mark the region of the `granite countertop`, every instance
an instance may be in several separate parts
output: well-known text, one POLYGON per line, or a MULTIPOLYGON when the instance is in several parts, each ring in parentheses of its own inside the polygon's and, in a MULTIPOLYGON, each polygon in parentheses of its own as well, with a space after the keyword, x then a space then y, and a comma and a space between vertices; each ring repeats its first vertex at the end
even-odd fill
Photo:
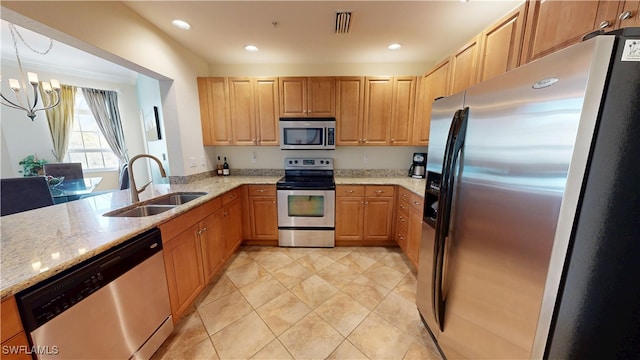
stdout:
MULTIPOLYGON (((229 177, 213 177, 187 184, 156 185, 150 186, 140 194, 141 202, 171 192, 207 192, 207 195, 160 214, 146 217, 106 217, 101 214, 130 205, 129 190, 111 192, 79 200, 6 216, 0 217, 0 298, 3 299, 102 252, 200 205, 232 189, 244 184, 275 184, 280 176, 233 176, 229 177)), ((336 184, 385 184, 400 185, 417 194, 423 196, 426 180, 395 177, 335 177, 336 184)))

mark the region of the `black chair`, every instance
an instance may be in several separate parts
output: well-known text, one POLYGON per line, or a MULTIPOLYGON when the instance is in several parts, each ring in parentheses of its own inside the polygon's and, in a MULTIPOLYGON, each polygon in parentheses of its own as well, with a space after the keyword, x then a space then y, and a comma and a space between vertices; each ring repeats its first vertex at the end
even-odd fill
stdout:
POLYGON ((82 163, 52 163, 48 164, 44 164, 44 167, 43 167, 45 175, 50 175, 56 177, 64 176, 66 180, 67 179, 83 179, 82 163))
POLYGON ((0 212, 0 216, 3 216, 34 209, 49 206, 54 204, 52 196, 47 182, 45 177, 38 176, 30 177, 14 178, 0 179, 0 193, 1 197, 0 212))

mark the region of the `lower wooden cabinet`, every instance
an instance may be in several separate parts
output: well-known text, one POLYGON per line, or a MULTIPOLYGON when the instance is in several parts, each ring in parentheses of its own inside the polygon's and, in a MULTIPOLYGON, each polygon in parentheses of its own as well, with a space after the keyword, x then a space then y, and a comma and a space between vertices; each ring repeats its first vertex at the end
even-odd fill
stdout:
POLYGON ((247 219, 248 223, 246 225, 249 231, 245 228, 246 240, 251 240, 254 244, 273 245, 277 245, 278 235, 276 189, 275 185, 247 185, 247 201, 246 205, 248 214, 247 219))
POLYGON ((337 185, 336 190, 336 245, 351 245, 355 246, 366 245, 389 245, 392 232, 395 186, 389 185, 337 185))
POLYGON ((423 201, 422 197, 399 186, 398 197, 398 205, 396 211, 396 241, 410 261, 417 267, 419 262, 419 251, 421 238, 422 226, 423 201))
POLYGON ((0 321, 1 331, 0 331, 2 346, 1 359, 33 359, 26 350, 30 349, 26 335, 22 326, 16 302, 15 297, 11 296, 2 301, 0 308, 0 321))
POLYGON ((174 324, 179 319, 204 288, 219 272, 226 262, 239 246, 242 240, 242 207, 240 188, 230 191, 170 221, 159 226, 162 234, 164 259, 171 306, 174 324))

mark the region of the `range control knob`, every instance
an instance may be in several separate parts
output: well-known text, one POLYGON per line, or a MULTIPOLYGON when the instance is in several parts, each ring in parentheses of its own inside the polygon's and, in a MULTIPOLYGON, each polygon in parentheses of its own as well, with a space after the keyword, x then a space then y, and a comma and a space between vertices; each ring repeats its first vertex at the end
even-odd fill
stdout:
POLYGON ((294 163, 297 164, 298 164, 298 160, 295 160, 294 163))
POLYGON ((320 164, 324 164, 324 160, 320 160, 320 164))

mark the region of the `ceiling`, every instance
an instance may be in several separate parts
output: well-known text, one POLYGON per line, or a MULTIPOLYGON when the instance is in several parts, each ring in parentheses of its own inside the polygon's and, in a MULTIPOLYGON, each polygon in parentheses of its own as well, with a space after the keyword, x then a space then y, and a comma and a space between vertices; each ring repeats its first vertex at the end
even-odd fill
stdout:
MULTIPOLYGON (((276 64, 407 63, 432 65, 439 61, 522 2, 506 0, 473 0, 462 2, 457 0, 435 1, 355 1, 343 2, 306 0, 296 1, 124 1, 132 10, 214 66, 218 64, 276 64), (346 34, 335 34, 335 18, 338 11, 352 11, 350 32, 346 34), (187 31, 176 28, 170 22, 177 18, 190 22, 191 29, 187 31), (256 45, 260 51, 253 53, 246 52, 242 47, 248 44, 256 45), (387 50, 387 46, 396 41, 404 46, 396 51, 387 50)), ((23 63, 40 63, 77 72, 94 72, 108 76, 132 76, 129 70, 54 40, 53 50, 47 55, 38 55, 19 43, 23 63)), ((16 60, 7 23, 2 20, 2 59, 16 60)), ((46 49, 49 39, 22 28, 18 29, 29 45, 38 50, 46 49)))

